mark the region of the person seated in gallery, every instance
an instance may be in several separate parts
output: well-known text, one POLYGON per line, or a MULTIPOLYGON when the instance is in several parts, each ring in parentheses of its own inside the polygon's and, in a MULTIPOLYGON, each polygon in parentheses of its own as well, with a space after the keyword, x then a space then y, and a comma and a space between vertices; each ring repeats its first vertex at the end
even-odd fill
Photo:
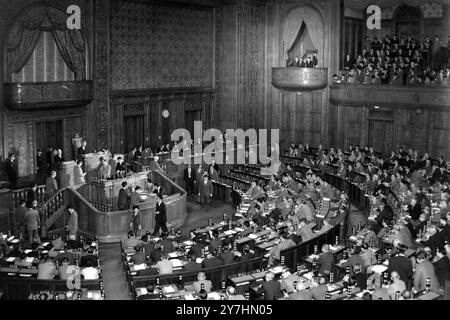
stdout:
POLYGON ((116 174, 117 178, 122 178, 126 176, 126 166, 125 162, 124 162, 122 157, 118 157, 117 159, 116 166, 116 174))
POLYGON ((58 149, 56 154, 53 159, 54 159, 54 163, 56 166, 57 167, 64 162, 65 162, 65 159, 62 153, 62 150, 60 149, 58 149))
POLYGON ((206 279, 206 274, 203 272, 199 272, 197 276, 197 281, 193 282, 193 285, 196 293, 199 293, 203 285, 205 291, 207 292, 211 292, 212 288, 212 283, 211 281, 206 279))

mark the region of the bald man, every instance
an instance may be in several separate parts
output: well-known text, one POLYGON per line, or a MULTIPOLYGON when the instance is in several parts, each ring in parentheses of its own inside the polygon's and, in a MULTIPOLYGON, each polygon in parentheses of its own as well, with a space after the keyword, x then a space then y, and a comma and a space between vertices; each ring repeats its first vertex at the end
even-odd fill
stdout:
POLYGON ((400 279, 398 272, 394 271, 390 273, 392 274, 391 275, 392 283, 389 285, 388 290, 389 295, 393 301, 395 298, 396 292, 400 292, 401 295, 406 289, 406 285, 404 281, 400 279))

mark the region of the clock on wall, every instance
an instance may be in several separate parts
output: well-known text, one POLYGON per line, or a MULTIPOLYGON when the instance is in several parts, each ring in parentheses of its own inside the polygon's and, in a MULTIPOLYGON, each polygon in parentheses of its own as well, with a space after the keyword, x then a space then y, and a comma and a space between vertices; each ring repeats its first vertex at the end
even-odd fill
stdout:
POLYGON ((163 119, 164 118, 168 118, 170 114, 168 110, 166 109, 165 108, 162 112, 163 119))

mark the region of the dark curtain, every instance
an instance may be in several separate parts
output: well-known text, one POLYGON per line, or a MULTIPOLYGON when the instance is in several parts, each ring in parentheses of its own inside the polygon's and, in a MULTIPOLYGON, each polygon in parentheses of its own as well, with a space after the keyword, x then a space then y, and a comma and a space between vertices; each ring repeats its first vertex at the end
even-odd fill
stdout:
POLYGON ((55 40, 59 51, 63 59, 71 71, 74 72, 75 80, 79 81, 86 80, 86 45, 81 30, 67 30, 66 23, 67 17, 66 13, 56 8, 44 7, 35 7, 26 12, 17 20, 9 31, 6 44, 7 74, 9 78, 15 73, 19 72, 26 64, 30 58, 36 46, 41 31, 51 31, 55 40))
POLYGON ((30 58, 39 38, 40 32, 39 28, 45 16, 42 14, 43 10, 42 9, 32 14, 26 14, 17 22, 14 25, 9 31, 6 43, 6 67, 8 78, 14 73, 18 72, 23 68, 30 58))
POLYGON ((80 32, 75 30, 53 30, 52 33, 60 53, 63 59, 72 72, 74 72, 75 80, 79 81, 82 80, 86 80, 85 63, 85 46, 84 41, 80 32))

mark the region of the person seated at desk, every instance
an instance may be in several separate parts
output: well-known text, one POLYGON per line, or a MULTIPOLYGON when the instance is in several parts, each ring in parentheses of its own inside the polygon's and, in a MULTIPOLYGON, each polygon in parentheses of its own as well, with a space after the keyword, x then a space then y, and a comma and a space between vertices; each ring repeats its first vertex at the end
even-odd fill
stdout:
POLYGON ((135 237, 135 235, 133 231, 129 231, 127 237, 127 239, 122 240, 123 242, 123 246, 125 249, 128 248, 133 248, 139 244, 140 244, 141 241, 135 237))
POLYGON ((197 262, 197 256, 193 252, 189 254, 188 261, 183 267, 183 271, 185 272, 192 271, 197 271, 202 269, 202 264, 197 262))
POLYGON ((407 247, 401 244, 399 244, 397 248, 397 252, 396 256, 390 258, 388 262, 388 267, 387 272, 390 274, 395 271, 399 275, 399 279, 405 282, 407 288, 410 289, 412 285, 413 273, 413 266, 412 261, 405 256, 406 251, 407 247))
POLYGON ((163 249, 161 243, 162 242, 159 242, 155 244, 153 249, 149 256, 152 263, 156 263, 162 260, 163 253, 163 249))
POLYGON ((168 274, 173 273, 173 265, 168 256, 166 255, 162 255, 161 257, 161 261, 159 261, 153 266, 151 267, 158 269, 160 275, 161 274, 168 274))
POLYGON ((329 244, 323 244, 322 247, 322 253, 319 255, 318 260, 319 266, 320 264, 319 272, 323 274, 329 274, 332 270, 332 266, 335 262, 334 254, 330 251, 330 247, 329 244))
POLYGON ((314 220, 314 214, 312 209, 307 205, 305 201, 301 201, 301 203, 297 206, 295 211, 297 216, 299 220, 305 219, 308 224, 314 220))
POLYGON ((14 261, 14 265, 18 267, 20 267, 27 268, 32 266, 32 263, 27 261, 27 255, 23 252, 22 251, 19 255, 19 257, 14 261))
POLYGON ((51 243, 52 244, 54 249, 56 250, 60 250, 64 249, 65 245, 65 243, 62 239, 62 235, 58 234, 54 237, 56 238, 52 240, 51 243))
POLYGON ((219 255, 217 250, 212 250, 205 260, 203 260, 202 264, 203 268, 211 268, 221 266, 223 265, 223 261, 217 256, 219 255))
POLYGON ((301 238, 303 243, 315 237, 314 233, 312 230, 311 224, 308 224, 305 218, 300 220, 299 228, 297 231, 297 236, 298 234, 301 238))
POLYGON ((226 300, 234 301, 241 300, 246 300, 244 296, 240 294, 236 294, 236 291, 234 287, 230 286, 229 285, 226 289, 226 300))
POLYGON ((161 243, 163 254, 167 254, 172 252, 175 251, 176 246, 178 246, 178 244, 170 239, 168 237, 168 233, 166 232, 162 232, 161 237, 161 243))
POLYGON ((210 252, 213 250, 218 250, 219 246, 222 246, 222 241, 219 237, 219 232, 217 228, 210 233, 210 241, 208 245, 208 248, 210 252))
POLYGON ((145 263, 146 263, 147 257, 146 252, 144 252, 144 246, 142 245, 138 245, 134 247, 135 253, 130 257, 129 262, 131 262, 135 264, 135 265, 139 265, 145 263))
POLYGON ((267 272, 265 276, 265 282, 259 285, 257 292, 259 294, 264 294, 264 300, 275 300, 279 299, 283 297, 283 295, 281 291, 281 285, 279 281, 275 280, 275 274, 271 272, 267 272))
POLYGON ((137 300, 148 300, 157 299, 159 298, 159 294, 156 290, 156 288, 154 284, 152 283, 146 287, 147 293, 139 296, 138 295, 137 300))
POLYGON ((358 263, 353 266, 353 270, 354 276, 356 280, 356 287, 360 288, 361 290, 365 290, 367 287, 367 275, 364 271, 363 273, 363 266, 358 263))
POLYGON ((50 258, 46 253, 38 266, 38 270, 37 279, 46 280, 51 280, 55 277, 54 276, 58 274, 58 270, 56 268, 55 264, 51 258, 50 258))
POLYGON ((211 281, 206 279, 206 274, 203 272, 199 272, 197 276, 197 281, 193 282, 194 289, 196 293, 199 293, 202 289, 201 290, 203 284, 204 287, 204 289, 207 293, 211 292, 212 288, 212 283, 211 281))
POLYGON ((242 251, 242 255, 240 259, 241 262, 243 262, 251 260, 255 258, 255 253, 250 250, 250 246, 247 244, 246 243, 243 247, 242 251))
POLYGON ((84 280, 95 280, 99 278, 99 276, 98 269, 92 264, 90 260, 89 259, 86 263, 84 268, 82 268, 80 273, 83 277, 84 280))
POLYGON ((296 274, 292 274, 289 268, 290 267, 284 267, 282 271, 281 278, 282 279, 280 289, 288 294, 292 293, 294 290, 293 291, 293 286, 294 282, 298 282, 297 283, 301 282, 301 278, 296 274))
POLYGON ((439 291, 439 282, 437 277, 433 266, 431 262, 426 259, 426 254, 424 250, 420 250, 416 257, 416 266, 414 274, 414 291, 419 292, 426 289, 427 279, 430 278, 430 291, 438 293, 439 291))
POLYGON ((227 244, 223 246, 223 251, 220 255, 219 257, 222 262, 223 265, 227 265, 232 263, 235 262, 235 255, 233 251, 232 250, 232 244, 230 243, 227 244))
POLYGON ((245 222, 244 220, 243 227, 244 225, 244 229, 241 233, 241 236, 244 237, 248 236, 249 234, 253 233, 253 228, 251 228, 251 224, 250 221, 246 220, 245 222))
POLYGON ((399 291, 401 295, 407 288, 405 282, 401 280, 399 275, 396 271, 392 271, 394 272, 391 272, 391 276, 392 282, 387 289, 391 300, 395 300, 396 294, 399 291))
POLYGON ((325 278, 321 277, 313 277, 311 280, 310 284, 312 299, 315 300, 325 300, 326 298, 326 292, 328 291, 328 287, 325 283, 325 278))
POLYGON ((262 189, 258 184, 256 180, 252 180, 254 181, 251 181, 251 185, 249 189, 248 189, 246 193, 250 198, 251 201, 255 201, 260 198, 264 197, 264 193, 262 189))
POLYGON ((363 262, 360 255, 361 251, 361 247, 357 246, 356 246, 352 249, 347 250, 347 251, 349 258, 342 263, 341 267, 345 269, 348 265, 350 267, 351 271, 351 276, 353 276, 354 275, 353 266, 357 264, 361 266, 363 265, 363 262))
POLYGON ((94 249, 91 247, 90 246, 87 250, 86 254, 82 255, 80 261, 80 267, 85 267, 89 264, 88 263, 91 265, 97 265, 98 263, 98 258, 95 254, 94 256, 94 249))
POLYGON ((447 250, 445 247, 437 251, 436 256, 433 262, 434 270, 435 268, 435 273, 438 278, 439 283, 441 287, 445 287, 446 281, 450 281, 450 260, 447 254, 447 250))
POLYGON ((99 180, 107 180, 111 178, 111 166, 108 164, 106 159, 102 157, 101 160, 101 165, 98 171, 98 172, 97 176, 99 180))
POLYGON ((59 278, 62 280, 67 280, 70 276, 74 274, 74 268, 76 268, 76 266, 73 262, 71 265, 69 258, 65 257, 61 260, 61 265, 59 268, 59 278))
POLYGON ((360 256, 362 260, 362 266, 364 270, 367 270, 368 267, 376 264, 377 262, 376 256, 374 251, 370 249, 369 245, 367 243, 363 243, 361 246, 361 251, 360 256))
POLYGON ((272 266, 275 262, 279 262, 280 260, 280 255, 281 251, 285 250, 292 247, 296 246, 295 242, 287 238, 287 234, 286 233, 282 233, 281 235, 280 233, 280 242, 272 248, 269 252, 268 266, 272 266))

